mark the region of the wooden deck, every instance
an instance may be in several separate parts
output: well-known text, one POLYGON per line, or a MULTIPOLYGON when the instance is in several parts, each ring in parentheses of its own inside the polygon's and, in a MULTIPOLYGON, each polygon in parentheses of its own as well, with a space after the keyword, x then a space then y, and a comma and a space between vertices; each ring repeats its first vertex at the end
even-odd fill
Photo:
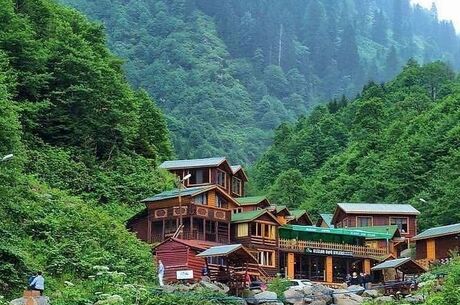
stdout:
POLYGON ((377 249, 364 246, 358 246, 346 244, 334 243, 323 242, 309 241, 305 241, 293 239, 279 239, 279 246, 280 250, 285 251, 298 252, 305 253, 305 248, 332 250, 350 252, 352 253, 354 257, 371 258, 380 258, 385 256, 389 254, 386 249, 377 249))

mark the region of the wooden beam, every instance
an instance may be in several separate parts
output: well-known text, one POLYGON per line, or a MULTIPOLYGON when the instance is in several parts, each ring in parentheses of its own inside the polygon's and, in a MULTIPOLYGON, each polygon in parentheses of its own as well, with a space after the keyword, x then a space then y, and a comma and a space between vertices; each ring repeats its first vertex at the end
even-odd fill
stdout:
POLYGON ((287 278, 292 279, 294 279, 295 275, 294 267, 295 263, 295 258, 294 253, 287 253, 287 278))
POLYGON ((427 253, 427 259, 430 260, 435 260, 436 258, 436 243, 435 239, 429 239, 426 241, 427 253))
POLYGON ((325 262, 326 276, 325 281, 328 283, 332 283, 333 281, 333 257, 331 256, 327 256, 325 262))
POLYGON ((218 235, 218 228, 219 222, 217 221, 215 221, 215 236, 216 240, 214 241, 219 242, 218 235))
POLYGON ((370 259, 366 258, 368 259, 364 259, 364 268, 363 268, 365 273, 370 274, 371 272, 371 263, 370 259))

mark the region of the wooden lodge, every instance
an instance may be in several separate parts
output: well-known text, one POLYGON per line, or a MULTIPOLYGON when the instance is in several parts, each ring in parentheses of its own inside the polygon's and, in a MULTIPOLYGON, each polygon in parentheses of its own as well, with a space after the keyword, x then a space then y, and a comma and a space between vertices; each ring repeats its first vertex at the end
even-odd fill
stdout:
POLYGON ((460 250, 460 224, 454 224, 445 226, 431 228, 424 231, 413 238, 416 244, 416 259, 418 263, 426 267, 427 267, 432 263, 439 262, 445 260, 451 256, 452 252, 456 252, 460 250))
POLYGON ((155 256, 165 264, 167 282, 177 280, 177 272, 183 270, 192 271, 194 280, 200 279, 202 267, 207 265, 213 270, 226 270, 228 274, 240 274, 243 269, 253 275, 264 277, 274 276, 278 273, 291 278, 305 278, 326 282, 343 281, 345 274, 354 270, 370 272, 373 265, 390 257, 396 258, 408 239, 416 235, 416 218, 418 211, 407 205, 355 204, 339 204, 334 214, 319 221, 316 228, 306 210, 292 210, 282 205, 272 205, 265 196, 245 197, 245 183, 249 180, 241 166, 231 166, 224 157, 189 160, 165 161, 160 167, 171 172, 181 179, 190 175, 178 188, 166 191, 142 200, 145 209, 131 218, 126 225, 142 240, 155 245, 155 256), (218 249, 228 251, 221 255, 215 254, 218 249), (228 248, 218 248, 226 245, 235 245, 228 248))

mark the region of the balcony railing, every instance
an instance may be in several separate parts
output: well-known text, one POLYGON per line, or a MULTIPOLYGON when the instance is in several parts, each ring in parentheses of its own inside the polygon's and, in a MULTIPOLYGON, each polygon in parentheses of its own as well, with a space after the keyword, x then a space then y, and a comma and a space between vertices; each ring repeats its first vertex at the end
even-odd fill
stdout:
MULTIPOLYGON (((229 244, 229 240, 227 236, 224 236, 220 234, 216 236, 216 234, 214 233, 208 233, 204 234, 201 232, 194 231, 192 232, 188 231, 184 231, 183 233, 178 236, 178 238, 186 240, 194 240, 207 241, 225 244, 229 244)), ((152 235, 152 243, 156 243, 161 242, 173 236, 174 233, 165 233, 165 235, 160 234, 156 234, 152 235)))
POLYGON ((334 243, 311 241, 306 241, 291 239, 279 239, 279 246, 281 250, 284 250, 304 253, 306 248, 320 249, 342 251, 351 252, 354 257, 381 257, 389 254, 387 250, 385 249, 372 248, 364 246, 351 245, 347 244, 334 243))
POLYGON ((205 205, 194 204, 190 204, 182 205, 180 214, 179 206, 170 207, 166 208, 155 209, 153 212, 153 218, 157 220, 180 217, 181 213, 182 217, 195 216, 212 220, 224 222, 230 222, 231 218, 231 211, 227 209, 218 208, 205 205))

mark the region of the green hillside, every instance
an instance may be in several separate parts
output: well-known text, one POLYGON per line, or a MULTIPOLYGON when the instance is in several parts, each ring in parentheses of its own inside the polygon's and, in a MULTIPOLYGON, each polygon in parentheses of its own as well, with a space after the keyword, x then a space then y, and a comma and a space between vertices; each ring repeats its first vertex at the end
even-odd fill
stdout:
POLYGON ((457 193, 460 186, 459 174, 460 140, 460 80, 449 67, 439 62, 421 66, 411 60, 393 81, 380 85, 370 82, 356 99, 335 101, 317 108, 309 115, 292 124, 283 124, 276 132, 274 143, 255 165, 253 171, 255 188, 269 193, 273 201, 295 207, 300 206, 316 212, 332 211, 336 202, 406 202, 414 204, 423 214, 419 222, 421 229, 436 225, 460 222, 457 193))
POLYGON ((425 63, 434 60, 442 60, 460 68, 460 46, 452 22, 438 20, 436 9, 430 11, 418 6, 412 7, 407 0, 276 0, 272 1, 252 0, 138 0, 120 1, 60 0, 103 24, 108 34, 109 48, 126 61, 124 69, 130 82, 135 86, 145 89, 156 100, 167 116, 174 146, 178 156, 182 158, 205 157, 225 155, 235 162, 252 163, 271 142, 273 129, 283 122, 295 120, 312 109, 315 105, 343 95, 354 96, 368 80, 380 81, 392 79, 411 56, 425 63))
POLYGON ((87 304, 96 297, 86 283, 89 276, 96 274, 95 266, 104 266, 125 273, 130 283, 154 283, 154 271, 149 248, 125 230, 124 221, 140 208, 137 203, 139 199, 170 186, 171 176, 156 169, 158 161, 171 157, 172 152, 165 121, 162 114, 145 92, 133 90, 126 82, 121 69, 121 61, 107 50, 101 26, 89 22, 82 15, 48 0, 32 0, 22 1, 0 0, 0 157, 13 152, 14 158, 0 164, 0 294, 10 298, 20 296, 31 271, 43 270, 46 274, 48 294, 55 304, 87 304), (70 291, 72 302, 66 301, 65 280, 80 288, 70 291))

